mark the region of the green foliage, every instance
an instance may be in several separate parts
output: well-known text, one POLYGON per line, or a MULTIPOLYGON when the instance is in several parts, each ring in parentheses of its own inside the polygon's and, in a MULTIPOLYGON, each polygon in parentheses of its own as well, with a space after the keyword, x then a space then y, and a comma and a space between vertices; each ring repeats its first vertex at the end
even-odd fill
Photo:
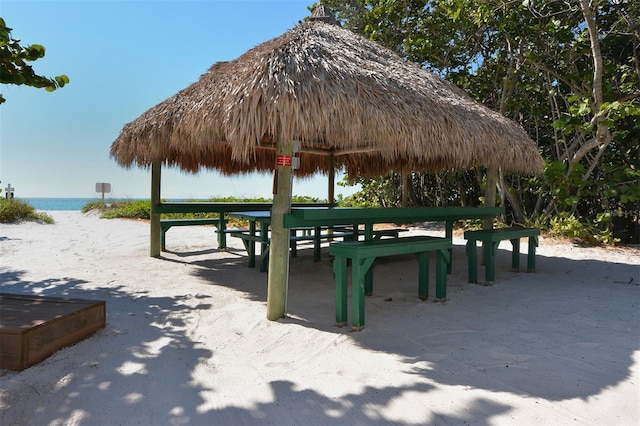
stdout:
MULTIPOLYGON (((37 60, 45 56, 45 49, 43 46, 36 44, 24 47, 20 45, 20 40, 11 38, 11 33, 12 29, 6 26, 4 19, 0 18, 0 83, 4 84, 25 85, 37 88, 43 88, 48 91, 53 91, 64 86, 69 83, 69 78, 65 75, 60 75, 53 78, 44 77, 36 74, 29 63, 37 60)), ((0 104, 5 101, 4 97, 0 94, 0 104)))
POLYGON ((397 186, 394 179, 383 176, 375 178, 363 178, 361 177, 348 181, 345 175, 342 182, 338 182, 338 186, 345 186, 353 184, 360 184, 362 188, 359 192, 345 198, 340 197, 338 205, 344 207, 390 207, 395 206, 398 200, 397 186))
POLYGON ((108 219, 118 218, 141 219, 150 219, 150 215, 151 209, 149 200, 127 200, 125 201, 115 202, 110 204, 107 208, 103 210, 101 217, 108 219))
POLYGON ((107 203, 100 200, 95 200, 97 201, 91 201, 84 205, 82 209, 82 213, 86 213, 92 210, 98 210, 102 211, 107 209, 108 205, 107 203))
POLYGON ((38 212, 32 206, 26 202, 18 199, 12 199, 0 198, 0 223, 13 223, 28 220, 34 220, 49 224, 55 223, 52 217, 44 213, 38 212))
MULTIPOLYGON (((92 210, 98 210, 102 212, 101 217, 107 219, 119 218, 140 219, 150 220, 151 205, 150 200, 139 200, 109 201, 105 203, 101 201, 97 200, 87 203, 82 210, 85 213, 92 210)), ((243 202, 270 202, 273 200, 266 198, 240 198, 232 196, 226 197, 219 197, 203 200, 190 200, 196 202, 234 202, 238 203, 243 202)), ((170 213, 160 215, 164 219, 197 218, 214 218, 218 217, 218 213, 170 213)), ((320 202, 319 198, 307 196, 293 196, 291 202, 300 203, 315 203, 320 202)))
MULTIPOLYGON (((589 2, 596 20, 597 42, 601 52, 603 74, 600 83, 595 79, 592 41, 579 5, 549 0, 514 2, 494 0, 323 0, 323 4, 335 11, 343 25, 396 51, 403 57, 435 72, 463 89, 476 100, 520 123, 537 144, 547 163, 543 176, 507 176, 500 184, 503 203, 507 203, 507 213, 518 210, 548 227, 552 217, 571 217, 595 233, 602 229, 603 241, 611 241, 606 232, 614 228, 613 221, 605 226, 597 217, 618 210, 636 212, 640 211, 640 97, 639 46, 636 17, 640 15, 640 2, 589 2)), ((435 174, 428 171, 413 173, 411 181, 410 205, 474 205, 481 196, 482 169, 465 172, 435 174)), ((396 175, 363 181, 363 191, 344 201, 365 205, 397 205, 400 192, 396 175)))
POLYGON ((579 220, 574 216, 563 213, 551 218, 549 223, 548 232, 552 235, 574 239, 590 244, 601 244, 610 245, 618 243, 620 239, 614 238, 613 233, 610 228, 611 216, 609 213, 599 213, 594 220, 579 220))

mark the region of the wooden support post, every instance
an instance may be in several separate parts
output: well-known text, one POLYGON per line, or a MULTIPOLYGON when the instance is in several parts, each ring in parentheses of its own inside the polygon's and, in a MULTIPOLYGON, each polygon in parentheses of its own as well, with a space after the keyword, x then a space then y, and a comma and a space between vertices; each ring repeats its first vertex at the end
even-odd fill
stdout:
POLYGON ((292 169, 293 143, 289 140, 284 141, 279 138, 277 142, 277 161, 274 174, 274 196, 271 217, 271 239, 269 257, 267 306, 267 319, 274 321, 285 316, 289 268, 289 231, 284 226, 284 215, 290 212, 291 207, 293 170, 292 169))
POLYGON ((328 184, 328 197, 327 201, 331 207, 335 207, 335 159, 333 155, 332 155, 329 160, 328 184))
POLYGON ((160 214, 155 212, 155 206, 160 203, 161 185, 161 170, 162 164, 159 160, 152 163, 151 170, 151 200, 150 223, 150 257, 160 257, 161 243, 160 214))
POLYGON ((411 183, 411 172, 406 170, 401 170, 401 207, 406 209, 408 205, 409 187, 411 183))
MULTIPOLYGON (((496 188, 499 174, 497 168, 487 168, 486 186, 484 200, 484 207, 495 207, 496 192, 496 188)), ((483 229, 493 229, 493 218, 489 218, 483 220, 483 229)))
MULTIPOLYGON (((498 168, 488 168, 486 178, 486 184, 484 200, 484 207, 495 207, 495 202, 497 190, 496 190, 499 173, 498 168)), ((483 220, 483 230, 493 229, 493 218, 488 218, 483 220)), ((483 261, 487 259, 486 252, 487 248, 488 250, 487 244, 483 243, 482 247, 483 255, 480 257, 483 261)))

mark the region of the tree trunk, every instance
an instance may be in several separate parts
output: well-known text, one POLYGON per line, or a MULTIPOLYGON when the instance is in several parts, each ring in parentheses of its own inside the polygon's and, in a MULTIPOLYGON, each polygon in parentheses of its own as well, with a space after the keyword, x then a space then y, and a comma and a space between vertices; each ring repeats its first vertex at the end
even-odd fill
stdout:
MULTIPOLYGON (((567 173, 567 177, 572 171, 574 166, 592 149, 598 147, 602 152, 612 142, 612 136, 610 130, 605 126, 601 124, 605 117, 601 114, 600 109, 604 102, 602 82, 604 67, 598 34, 598 28, 595 13, 591 8, 589 0, 579 0, 580 5, 589 34, 594 68, 592 90, 592 107, 594 115, 591 121, 596 127, 596 133, 594 138, 589 142, 578 149, 576 153, 571 157, 567 173)), ((590 172, 586 176, 587 180, 590 172)))

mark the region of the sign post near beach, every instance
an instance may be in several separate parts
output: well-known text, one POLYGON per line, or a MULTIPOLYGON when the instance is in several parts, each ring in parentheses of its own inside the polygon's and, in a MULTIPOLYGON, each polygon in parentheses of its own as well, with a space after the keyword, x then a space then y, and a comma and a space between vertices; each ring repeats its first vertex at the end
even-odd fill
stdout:
POLYGON ((109 183, 96 183, 96 192, 101 193, 102 195, 102 201, 104 204, 104 194, 106 193, 110 193, 111 191, 111 184, 109 183))

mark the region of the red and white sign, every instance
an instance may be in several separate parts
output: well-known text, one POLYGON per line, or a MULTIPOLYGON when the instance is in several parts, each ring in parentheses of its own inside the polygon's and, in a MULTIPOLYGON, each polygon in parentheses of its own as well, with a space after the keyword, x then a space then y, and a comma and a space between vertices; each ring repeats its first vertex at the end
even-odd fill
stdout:
POLYGON ((277 166, 290 167, 292 163, 292 157, 287 155, 279 155, 277 156, 277 160, 276 162, 277 166))

